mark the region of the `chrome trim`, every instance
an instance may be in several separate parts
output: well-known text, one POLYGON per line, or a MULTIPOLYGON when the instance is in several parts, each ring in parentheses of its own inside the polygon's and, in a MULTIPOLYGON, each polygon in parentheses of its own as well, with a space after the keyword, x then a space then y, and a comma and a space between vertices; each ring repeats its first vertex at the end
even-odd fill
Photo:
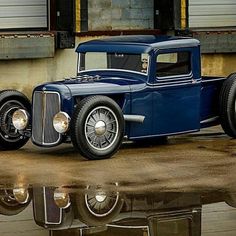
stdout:
POLYGON ((108 224, 105 224, 109 227, 120 228, 135 229, 140 229, 147 228, 148 230, 148 226, 146 225, 141 226, 137 226, 123 225, 108 224))
POLYGON ((145 119, 145 116, 139 115, 124 115, 124 120, 127 122, 132 122, 143 123, 145 119))
MULTIPOLYGON (((169 76, 163 76, 159 77, 161 76, 156 76, 156 80, 161 80, 159 81, 164 80, 171 80, 176 78, 176 79, 180 78, 184 78, 184 76, 187 80, 187 78, 191 78, 191 79, 193 78, 193 74, 191 70, 188 74, 173 75, 169 76)), ((162 54, 157 54, 160 55, 162 54)))
MULTIPOLYGON (((58 92, 50 91, 35 91, 34 94, 37 93, 39 93, 43 94, 43 109, 45 109, 41 112, 43 113, 42 118, 42 129, 43 127, 42 133, 43 137, 42 138, 42 143, 38 143, 35 139, 33 135, 33 131, 32 134, 32 141, 37 144, 45 146, 52 146, 58 144, 60 142, 62 135, 58 133, 59 135, 59 137, 57 141, 53 143, 45 143, 44 140, 45 124, 45 116, 46 102, 44 93, 45 94, 57 94, 59 101, 59 112, 61 109, 61 101, 60 94, 58 92)), ((34 102, 33 100, 33 104, 34 106, 34 102)), ((34 99, 34 95, 33 94, 33 97, 34 99)), ((32 125, 34 125, 33 123, 32 125)), ((34 111, 34 108, 33 109, 34 111)), ((52 121, 53 123, 53 120, 52 121)))
POLYGON ((56 131, 60 134, 62 134, 66 133, 69 129, 70 124, 71 120, 71 117, 65 112, 59 111, 53 118, 53 126, 56 131), (66 118, 68 123, 68 127, 67 127, 66 131, 62 132, 62 133, 57 131, 55 127, 54 121, 57 115, 61 115, 60 114, 65 116, 65 118, 66 118))
MULTIPOLYGON (((204 80, 204 78, 202 78, 202 81, 203 83, 207 83, 207 82, 223 81, 226 80, 227 78, 224 77, 221 77, 221 78, 215 78, 215 79, 206 79, 204 80)), ((203 76, 204 77, 204 76, 203 76)))
POLYGON ((81 59, 81 54, 80 52, 78 56, 77 67, 77 74, 76 72, 77 76, 81 71, 80 69, 81 59))
POLYGON ((115 69, 90 69, 92 70, 87 70, 79 71, 83 73, 89 72, 104 71, 114 71, 125 72, 129 72, 145 76, 148 76, 148 73, 144 73, 136 71, 129 70, 115 69))
POLYGON ((219 119, 219 116, 217 116, 201 121, 200 124, 204 124, 216 121, 219 119))
MULTIPOLYGON (((12 123, 15 129, 19 130, 20 131, 25 130, 29 124, 30 115, 29 114, 26 110, 22 109, 19 109, 15 111, 12 116, 12 123), (14 116, 16 115, 16 112, 22 112, 27 120, 27 123, 23 129, 19 129, 15 126, 14 122, 15 124, 14 120, 15 120, 14 116)), ((13 109, 15 108, 13 108, 8 111, 9 112, 13 109)))
POLYGON ((47 224, 58 225, 62 223, 62 210, 63 209, 59 208, 60 212, 60 217, 59 222, 55 223, 56 222, 49 222, 48 219, 47 215, 47 211, 46 204, 47 206, 46 191, 46 187, 43 187, 43 193, 44 205, 44 209, 45 223, 47 224))
MULTIPOLYGON (((89 114, 86 119, 84 128, 84 132, 86 140, 91 147, 95 149, 100 151, 102 150, 106 150, 108 149, 113 145, 117 138, 118 134, 119 126, 119 121, 118 123, 117 117, 113 111, 108 107, 104 106, 100 106, 93 109, 89 114), (116 123, 116 131, 114 131, 114 137, 112 139, 114 140, 109 140, 112 142, 108 142, 108 146, 99 148, 94 145, 97 142, 92 142, 88 139, 92 138, 88 136, 87 128, 88 122, 95 110, 99 110, 103 109, 109 111, 109 113, 111 113, 114 119, 115 125, 116 123)), ((99 135, 96 135, 96 136, 98 140, 99 135)), ((107 127, 108 123, 106 123, 106 124, 107 127)), ((105 121, 107 122, 109 120, 105 121)), ((108 129, 107 132, 109 132, 108 129)), ((104 134, 105 135, 106 131, 104 134)))
POLYGON ((186 80, 182 80, 170 82, 166 82, 156 83, 158 85, 171 85, 184 83, 188 83, 192 84, 194 82, 190 79, 186 80))
MULTIPOLYGON (((98 214, 93 211, 92 210, 89 205, 88 200, 88 196, 90 195, 86 194, 85 195, 85 203, 87 208, 91 214, 97 217, 99 217, 99 218, 108 216, 113 211, 117 204, 119 199, 119 192, 116 192, 117 195, 116 196, 115 202, 113 206, 112 205, 111 209, 108 210, 108 212, 102 214, 98 214)), ((106 199, 108 197, 110 197, 106 195, 106 199)), ((95 193, 94 198, 96 194, 97 193, 95 193)))
POLYGON ((165 83, 163 86, 163 83, 159 85, 157 84, 153 84, 147 83, 148 86, 146 87, 154 88, 158 87, 160 88, 165 87, 163 88, 168 87, 180 86, 187 85, 192 85, 201 84, 201 81, 197 81, 194 83, 190 83, 190 80, 189 83, 186 83, 186 81, 181 82, 183 83, 175 84, 169 84, 165 85, 165 83))

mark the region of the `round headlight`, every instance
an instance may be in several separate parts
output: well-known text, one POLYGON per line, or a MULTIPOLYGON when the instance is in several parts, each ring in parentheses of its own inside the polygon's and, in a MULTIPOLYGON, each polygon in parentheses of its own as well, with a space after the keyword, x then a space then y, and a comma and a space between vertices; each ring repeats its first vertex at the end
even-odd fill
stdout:
POLYGON ((55 130, 59 133, 61 133, 61 134, 66 132, 69 128, 70 120, 71 120, 68 114, 64 112, 61 112, 57 113, 54 117, 53 122, 53 126, 55 130))
POLYGON ((12 122, 14 126, 17 130, 22 130, 26 129, 27 125, 28 127, 29 120, 29 116, 28 112, 22 109, 20 109, 16 110, 13 114, 12 118, 12 122))
POLYGON ((70 198, 68 193, 58 192, 57 193, 57 189, 54 193, 54 201, 56 205, 60 208, 64 209, 68 208, 71 204, 70 198))
POLYGON ((14 188, 13 190, 13 194, 15 198, 18 203, 23 204, 27 203, 29 199, 29 193, 27 189, 23 188, 14 188))

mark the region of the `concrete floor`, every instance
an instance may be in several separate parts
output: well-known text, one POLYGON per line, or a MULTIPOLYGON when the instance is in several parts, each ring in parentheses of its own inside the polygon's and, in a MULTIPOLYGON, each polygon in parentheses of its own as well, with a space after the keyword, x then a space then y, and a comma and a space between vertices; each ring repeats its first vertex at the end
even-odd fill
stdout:
POLYGON ((129 191, 137 190, 144 191, 154 190, 169 191, 197 191, 217 189, 228 190, 236 189, 236 141, 225 135, 220 127, 215 127, 198 133, 173 137, 169 138, 168 143, 166 144, 140 146, 132 143, 124 144, 122 148, 112 159, 96 161, 88 161, 80 156, 73 148, 72 145, 62 145, 58 147, 49 149, 44 149, 33 146, 30 142, 23 148, 17 151, 8 152, 1 152, 0 179, 0 185, 5 186, 28 184, 53 185, 59 186, 66 185, 108 185, 115 182, 119 183, 120 190, 129 191))

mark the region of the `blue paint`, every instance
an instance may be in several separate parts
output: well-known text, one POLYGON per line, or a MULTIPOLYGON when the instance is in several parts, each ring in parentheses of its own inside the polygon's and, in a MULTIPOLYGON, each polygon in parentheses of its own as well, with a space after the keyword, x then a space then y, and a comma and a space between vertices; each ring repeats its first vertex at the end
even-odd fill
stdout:
POLYGON ((122 97, 123 101, 117 101, 121 107, 124 114, 145 116, 144 124, 128 122, 126 124, 126 135, 131 139, 135 139, 147 137, 162 136, 198 131, 202 127, 207 127, 214 124, 209 122, 201 126, 201 121, 203 121, 219 115, 218 106, 218 101, 220 89, 225 78, 213 77, 201 77, 200 47, 198 41, 194 39, 163 36, 123 36, 100 40, 95 40, 80 44, 76 50, 77 53, 92 52, 141 53, 148 53, 150 57, 148 75, 143 74, 130 71, 114 70, 98 70, 79 72, 77 76, 100 76, 99 80, 85 81, 76 76, 74 79, 40 85, 35 90, 40 91, 44 90, 51 91, 55 91, 60 94, 62 103, 61 110, 73 116, 74 109, 76 104, 76 98, 82 98, 93 95, 104 95, 112 97, 116 95, 122 97), (166 53, 179 52, 186 51, 190 53, 191 72, 187 75, 178 76, 172 77, 156 78, 156 57, 161 53, 166 53))

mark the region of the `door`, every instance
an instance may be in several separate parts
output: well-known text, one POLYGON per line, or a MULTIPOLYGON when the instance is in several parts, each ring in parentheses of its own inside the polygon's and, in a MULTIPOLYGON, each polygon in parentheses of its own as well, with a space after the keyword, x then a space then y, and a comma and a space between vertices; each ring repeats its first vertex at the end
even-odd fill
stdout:
POLYGON ((192 54, 197 49, 187 48, 180 48, 182 49, 166 50, 159 50, 156 54, 156 78, 154 79, 153 90, 153 129, 154 135, 168 135, 189 132, 195 131, 200 129, 200 104, 201 80, 198 76, 200 73, 200 68, 196 68, 195 65, 197 65, 196 61, 199 60, 199 54, 192 54))
POLYGON ((46 29, 47 27, 48 9, 47 0, 0 0, 0 29, 18 29, 22 30, 23 29, 46 29))
POLYGON ((236 24, 236 1, 234 0, 189 0, 189 27, 193 29, 200 29, 198 28, 206 29, 224 27, 234 27, 236 24))

